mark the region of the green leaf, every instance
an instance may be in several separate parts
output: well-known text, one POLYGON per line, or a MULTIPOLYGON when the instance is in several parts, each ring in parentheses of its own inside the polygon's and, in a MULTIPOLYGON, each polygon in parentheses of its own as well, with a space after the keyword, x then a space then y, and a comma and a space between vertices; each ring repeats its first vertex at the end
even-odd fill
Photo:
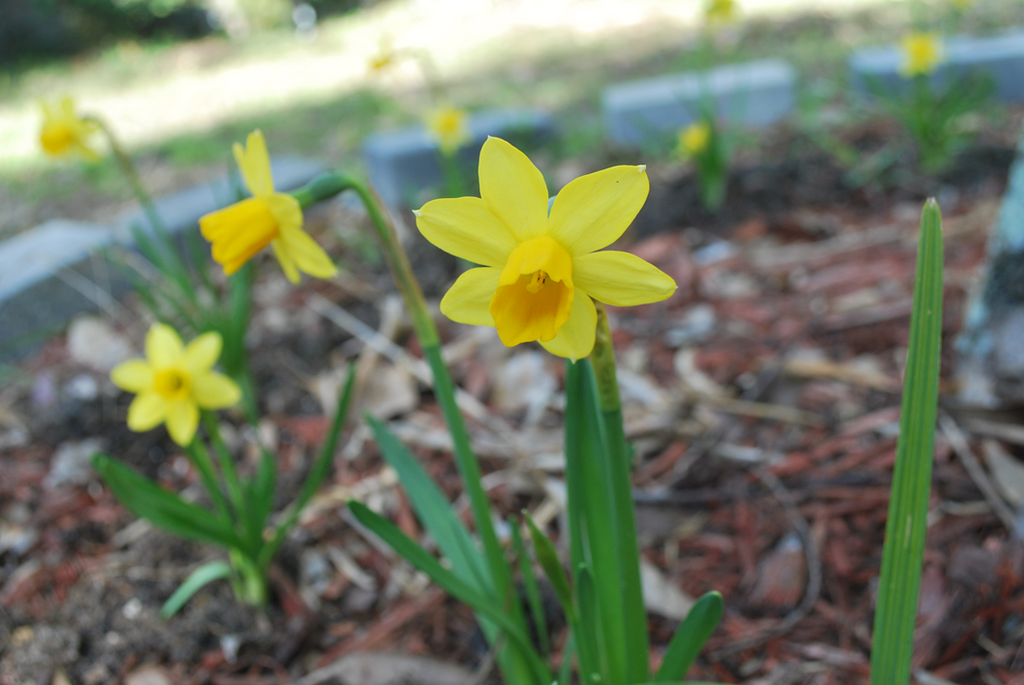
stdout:
POLYGON ((191 573, 188 578, 184 581, 166 601, 162 607, 159 614, 162 619, 166 620, 170 618, 197 592, 203 587, 213 581, 231 576, 232 570, 228 563, 221 561, 214 561, 201 566, 191 573))
POLYGON ((680 680, 684 677, 722 617, 723 609, 722 596, 717 592, 709 592, 697 600, 674 635, 666 651, 661 665, 654 679, 655 682, 664 683, 680 680))
MULTIPOLYGON (((585 359, 574 363, 568 361, 566 373, 565 449, 571 560, 576 569, 583 563, 592 575, 595 606, 590 608, 601 640, 599 656, 606 661, 608 671, 602 675, 606 683, 629 683, 629 647, 634 639, 626 633, 625 606, 624 550, 620 548, 622 527, 631 523, 620 514, 612 480, 622 476, 615 472, 608 447, 609 441, 603 413, 600 407, 594 372, 589 360, 585 359), (572 536, 580 537, 579 541, 572 540, 572 536)), ((577 578, 581 622, 588 622, 583 616, 585 601, 577 578)), ((645 640, 640 648, 645 655, 648 647, 645 640)), ((635 555, 631 563, 640 563, 635 555)))
POLYGON ((546 616, 532 562, 524 544, 519 529, 519 521, 510 521, 510 526, 513 549, 517 558, 521 577, 526 593, 529 607, 541 652, 545 655, 550 654, 550 642, 546 616))
POLYGON ((381 453, 390 466, 395 469, 413 507, 428 533, 432 536, 441 552, 451 563, 454 573, 478 591, 490 595, 494 592, 486 562, 474 543, 469 532, 452 510, 451 505, 421 465, 384 424, 370 415, 365 415, 366 420, 372 431, 381 453))
POLYGON ((347 506, 359 522, 389 545, 398 554, 419 570, 427 574, 437 585, 491 620, 513 641, 519 646, 522 654, 526 655, 529 666, 540 683, 552 682, 552 675, 519 625, 511 619, 501 607, 444 567, 433 557, 396 527, 393 523, 356 501, 350 501, 347 506))
POLYGON ((336 449, 339 435, 346 419, 353 394, 355 375, 353 366, 350 364, 348 371, 348 378, 341 392, 331 426, 319 454, 287 516, 277 527, 272 541, 261 549, 259 560, 260 567, 265 569, 288 532, 296 522, 302 510, 313 496, 331 467, 336 449))
POLYGON ((575 622, 576 614, 568 579, 553 543, 535 524, 531 517, 523 512, 531 534, 531 538, 537 559, 545 573, 567 618, 571 622, 575 622))
POLYGON ((227 548, 242 547, 242 541, 226 522, 206 509, 184 501, 177 495, 162 489, 159 485, 105 454, 95 454, 92 460, 93 466, 120 502, 134 514, 148 520, 157 527, 184 538, 213 543, 227 548))
POLYGON ((921 577, 931 479, 940 364, 943 281, 943 254, 941 216, 937 203, 930 198, 923 210, 915 280, 906 373, 896 460, 886 530, 872 644, 871 685, 901 685, 909 682, 914 631, 921 577))
POLYGON ((571 685, 572 681, 572 662, 575 651, 575 634, 571 631, 567 638, 562 654, 562 661, 559 668, 556 685, 571 685))
POLYGON ((599 628, 599 608, 592 575, 587 565, 582 564, 577 568, 576 578, 579 603, 579 619, 576 633, 578 640, 580 682, 588 685, 599 685, 611 682, 608 677, 609 668, 604 635, 599 628))

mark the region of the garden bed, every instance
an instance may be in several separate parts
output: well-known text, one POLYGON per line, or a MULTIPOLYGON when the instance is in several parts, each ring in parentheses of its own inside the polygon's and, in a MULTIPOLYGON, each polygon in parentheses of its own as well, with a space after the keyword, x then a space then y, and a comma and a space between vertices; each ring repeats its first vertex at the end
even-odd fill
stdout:
MULTIPOLYGON (((834 160, 794 132, 775 131, 759 152, 740 157, 730 178, 729 199, 719 216, 704 213, 690 172, 651 166, 651 198, 622 244, 673 276, 681 287, 668 302, 612 312, 612 328, 621 368, 627 431, 637 448, 636 497, 644 555, 663 583, 647 588, 654 644, 665 645, 678 623, 678 603, 712 589, 723 593, 727 613, 689 676, 724 682, 839 684, 866 681, 873 603, 893 464, 920 206, 926 194, 939 195, 947 223, 943 390, 949 421, 939 433, 915 657, 919 683, 1018 683, 1024 606, 1024 551, 971 479, 954 447, 959 430, 980 460, 984 439, 1019 428, 996 416, 968 416, 952 402, 952 346, 1003 190, 1020 115, 959 158, 953 172, 934 180, 915 175, 912 158, 898 158, 870 183, 858 183, 834 160)), ((196 489, 196 475, 162 429, 135 435, 123 425, 129 399, 60 338, 14 369, 0 397, 0 637, 9 644, 0 656, 0 682, 72 682, 279 683, 294 682, 390 683, 397 675, 353 677, 330 666, 367 653, 390 652, 451 662, 494 682, 486 645, 468 609, 418 577, 386 547, 359 534, 342 504, 351 496, 383 510, 413 537, 421 534, 409 504, 362 427, 348 429, 331 475, 276 560, 271 604, 266 613, 238 606, 225 583, 206 587, 167 623, 156 617, 161 604, 190 571, 219 552, 148 528, 122 509, 74 450, 84 439, 101 438, 108 452, 176 491, 196 489)), ((278 448, 280 506, 293 498, 328 427, 321 406, 336 391, 345 359, 359 357, 369 372, 363 406, 382 412, 458 507, 461 488, 432 393, 413 379, 418 346, 393 306, 389 277, 353 240, 333 242, 328 229, 359 221, 339 202, 314 209, 308 223, 345 267, 345 277, 290 287, 269 259, 261 267, 251 339, 262 408, 261 439, 278 448), (408 355, 391 357, 335 325, 338 306, 396 341, 408 355)), ((492 333, 440 321, 455 380, 487 409, 469 422, 499 512, 557 510, 549 480, 561 476, 548 455, 560 449, 560 361, 528 346, 507 350, 492 333)), ((422 242, 410 250, 428 297, 438 299, 458 268, 422 242)), ((868 157, 886 147, 894 132, 883 122, 843 134, 868 157)), ((114 336, 129 343, 142 340, 139 312, 131 302, 114 320, 114 336)), ((239 416, 227 415, 242 470, 253 467, 257 455, 239 416)), ((459 673, 418 665, 406 682, 458 683, 459 673)))

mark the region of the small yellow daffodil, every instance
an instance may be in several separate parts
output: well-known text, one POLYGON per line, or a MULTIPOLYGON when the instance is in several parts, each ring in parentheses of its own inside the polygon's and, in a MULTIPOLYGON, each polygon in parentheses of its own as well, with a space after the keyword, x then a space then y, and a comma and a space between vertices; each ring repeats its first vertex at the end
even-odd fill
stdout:
POLYGON ((441 106, 429 112, 426 117, 426 127, 433 140, 438 144, 443 154, 450 156, 470 140, 471 135, 468 126, 468 115, 464 110, 450 106, 441 106))
POLYGON ((192 441, 197 429, 200 409, 220 409, 236 405, 242 396, 237 385, 226 376, 211 369, 221 354, 222 338, 216 331, 203 334, 185 346, 176 332, 168 325, 157 323, 150 328, 145 341, 146 359, 135 359, 124 362, 112 370, 111 379, 119 387, 127 391, 137 393, 129 408, 127 422, 130 429, 137 432, 147 431, 162 423, 166 423, 169 434, 178 445, 186 446, 192 441))
POLYGON ((389 39, 382 39, 380 43, 378 51, 368 62, 369 69, 373 72, 381 72, 393 66, 397 57, 397 53, 393 48, 389 39))
POLYGON ((83 119, 75 114, 73 101, 65 96, 56 107, 46 102, 41 103, 44 119, 39 136, 40 145, 49 156, 62 157, 76 154, 91 161, 99 159, 99 154, 87 144, 88 138, 100 128, 97 122, 83 119))
POLYGON ((303 214, 298 201, 289 194, 275 192, 272 178, 269 158, 263 134, 257 129, 248 136, 245 149, 236 142, 233 151, 245 184, 253 196, 226 208, 203 216, 199 221, 201 233, 212 245, 212 258, 224 267, 225 274, 229 275, 235 272, 257 253, 270 245, 286 276, 293 284, 300 281, 299 271, 321 278, 329 278, 337 273, 336 267, 324 251, 303 229, 303 214))
POLYGON ((943 52, 942 41, 938 34, 930 32, 912 32, 903 37, 901 42, 902 54, 902 60, 900 71, 903 76, 910 78, 919 75, 928 75, 935 71, 943 59, 943 52))
POLYGON ((446 252, 484 266, 464 272, 440 302, 441 312, 456 322, 495 327, 502 342, 508 346, 535 340, 554 354, 575 360, 588 356, 594 346, 597 318, 593 299, 615 306, 629 306, 666 300, 676 289, 675 281, 661 271, 633 254, 610 251, 596 252, 618 239, 642 207, 650 189, 644 166, 617 166, 577 178, 562 189, 549 209, 548 191, 542 174, 523 153, 504 140, 492 137, 486 141, 480 153, 479 174, 481 197, 444 198, 429 202, 416 212, 417 226, 426 239, 446 252))
POLYGON ((708 24, 722 24, 732 22, 736 17, 738 9, 735 0, 709 0, 705 5, 704 13, 705 19, 708 24))
POLYGON ((691 124, 680 131, 678 138, 677 154, 681 157, 686 158, 692 158, 700 155, 706 151, 711 140, 712 131, 709 123, 705 121, 700 121, 691 124))

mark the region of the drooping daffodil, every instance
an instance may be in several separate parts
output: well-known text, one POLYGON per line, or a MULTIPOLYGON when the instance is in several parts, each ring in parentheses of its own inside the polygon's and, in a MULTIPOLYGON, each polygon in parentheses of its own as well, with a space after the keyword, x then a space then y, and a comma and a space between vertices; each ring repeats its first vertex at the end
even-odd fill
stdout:
POLYGON ((551 353, 574 360, 588 356, 594 347, 597 320, 594 299, 615 306, 631 306, 665 300, 677 289, 673 279, 637 256, 625 252, 599 251, 619 238, 641 209, 650 189, 644 166, 617 166, 576 178, 560 191, 549 209, 548 191, 543 176, 526 155, 505 141, 491 136, 482 147, 479 164, 480 197, 444 198, 431 201, 416 212, 418 228, 428 241, 446 252, 484 266, 464 272, 441 301, 441 312, 456 322, 495 327, 502 342, 508 346, 536 340, 551 353))
POLYGON ((468 125, 468 115, 464 110, 448 105, 444 105, 429 111, 425 118, 426 127, 432 139, 437 143, 443 154, 450 156, 470 140, 471 134, 468 125))
POLYGON ((710 124, 706 120, 692 123, 680 131, 678 138, 677 154, 681 157, 686 158, 691 158, 700 155, 706 151, 711 140, 712 132, 710 124))
POLYGON ((212 258, 224 267, 225 274, 229 275, 235 272, 256 254, 270 245, 286 276, 293 284, 300 281, 300 271, 319 278, 328 278, 337 274, 337 269, 326 253, 303 229, 303 214, 299 202, 289 194, 275 192, 265 139, 261 131, 257 130, 248 135, 245 148, 236 142, 233 151, 244 182, 252 197, 206 215, 199 220, 202 235, 212 244, 212 258))
POLYGON ((920 75, 928 75, 934 72, 943 59, 943 48, 940 36, 933 32, 912 32, 902 37, 901 44, 902 62, 899 70, 903 76, 910 78, 920 75))
POLYGON ((56 106, 46 102, 40 102, 44 117, 38 140, 44 152, 53 157, 64 157, 72 155, 78 155, 91 161, 99 159, 100 155, 88 143, 88 139, 100 128, 99 123, 76 115, 72 98, 65 97, 56 106))
POLYGON ((174 329, 165 324, 157 323, 150 328, 145 341, 146 359, 131 359, 117 366, 111 371, 111 380, 120 388, 137 394, 129 407, 127 423, 132 431, 145 432, 164 422, 171 437, 178 445, 186 446, 192 441, 198 426, 200 409, 223 409, 237 404, 241 398, 241 391, 230 378, 212 369, 221 354, 222 340, 220 334, 213 332, 203 333, 185 347, 174 329))

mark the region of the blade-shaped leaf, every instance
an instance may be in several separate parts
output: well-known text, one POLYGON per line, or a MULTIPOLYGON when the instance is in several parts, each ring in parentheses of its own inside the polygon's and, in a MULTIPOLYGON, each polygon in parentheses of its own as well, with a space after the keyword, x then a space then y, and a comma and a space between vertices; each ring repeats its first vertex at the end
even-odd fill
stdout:
POLYGON ((95 454, 92 461, 94 468, 122 504, 136 515, 148 520, 156 526, 181 537, 213 543, 229 548, 242 546, 242 541, 226 522, 206 509, 184 501, 177 495, 162 489, 159 485, 105 454, 95 454))
POLYGON ((230 577, 232 570, 228 563, 221 561, 214 561, 201 566, 191 573, 188 578, 184 581, 166 601, 162 607, 159 614, 162 619, 166 620, 173 616, 191 597, 203 587, 213 581, 230 577))
POLYGON ((512 520, 510 526, 513 548, 518 561, 520 575, 527 597, 529 607, 537 637, 542 653, 546 655, 550 653, 550 641, 547 626, 547 622, 539 587, 534 571, 533 565, 522 539, 519 529, 519 521, 512 520))
POLYGON ((523 512, 531 534, 531 538, 538 562, 544 571, 567 618, 570 622, 574 622, 576 618, 576 613, 567 576, 552 542, 535 524, 531 517, 523 512))
POLYGON ((943 280, 943 249, 940 211, 935 200, 929 200, 924 207, 917 261, 905 381, 896 458, 886 530, 872 644, 871 685, 903 685, 909 681, 930 491, 940 363, 943 280))
POLYGON ((666 651, 661 665, 654 679, 655 682, 665 683, 680 680, 684 677, 722 617, 723 609, 722 596, 717 592, 708 592, 696 601, 683 622, 677 629, 666 651))
POLYGON ((493 585, 490 581, 486 561, 477 549, 468 531, 452 510, 451 505, 416 459, 383 423, 368 414, 366 418, 384 458, 395 469, 415 511, 426 529, 434 539, 443 555, 450 560, 455 574, 479 591, 488 594, 493 593, 493 585))
POLYGON ((393 523, 356 501, 350 501, 348 507, 357 520, 391 547, 398 554, 419 570, 427 574, 437 585, 491 620, 512 640, 517 643, 527 657, 531 669, 540 682, 550 683, 552 679, 550 671, 540 658, 529 639, 520 628, 491 598, 479 593, 471 586, 444 567, 432 556, 397 528, 393 523))

